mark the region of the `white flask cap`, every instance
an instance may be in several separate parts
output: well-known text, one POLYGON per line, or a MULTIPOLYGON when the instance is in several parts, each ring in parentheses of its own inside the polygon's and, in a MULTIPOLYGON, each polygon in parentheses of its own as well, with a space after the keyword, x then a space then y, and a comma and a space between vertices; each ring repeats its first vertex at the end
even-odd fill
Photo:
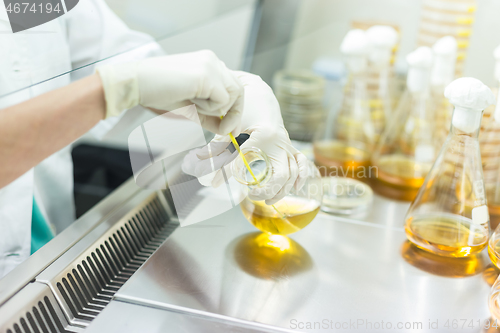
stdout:
POLYGON ((406 57, 409 67, 407 79, 407 87, 409 91, 414 92, 421 92, 425 90, 428 86, 429 80, 429 74, 433 61, 433 56, 432 51, 429 47, 423 46, 418 48, 406 57))
POLYGON ((431 85, 439 85, 441 86, 449 84, 453 80, 455 73, 455 67, 457 55, 457 42, 455 38, 451 36, 445 36, 440 39, 433 45, 432 49, 434 56, 434 64, 432 68, 431 75, 431 85))
POLYGON ((478 130, 480 125, 480 112, 490 105, 495 104, 495 98, 491 90, 479 80, 474 78, 466 77, 457 79, 450 83, 446 88, 444 94, 447 99, 455 106, 452 122, 453 126, 467 133, 468 133, 478 130))
POLYGON ((398 33, 393 27, 384 25, 375 25, 366 30, 366 34, 370 45, 370 49, 369 58, 372 63, 377 66, 386 66, 390 64, 392 54, 392 50, 396 44, 398 39, 398 33))
POLYGON ((358 29, 352 29, 347 33, 342 42, 340 46, 340 50, 342 54, 346 56, 346 60, 349 70, 353 73, 359 73, 365 71, 367 67, 367 58, 369 47, 368 39, 364 30, 358 29))

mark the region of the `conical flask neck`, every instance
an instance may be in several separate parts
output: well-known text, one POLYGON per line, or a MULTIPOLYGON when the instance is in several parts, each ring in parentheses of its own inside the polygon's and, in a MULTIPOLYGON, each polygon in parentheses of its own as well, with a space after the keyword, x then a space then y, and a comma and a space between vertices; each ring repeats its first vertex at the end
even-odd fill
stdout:
POLYGON ((378 72, 378 91, 379 97, 384 97, 388 96, 389 92, 389 79, 390 75, 389 66, 385 66, 385 67, 380 68, 378 72))
POLYGON ((241 153, 245 158, 245 162, 239 155, 235 160, 232 166, 232 172, 235 180, 242 184, 250 187, 261 186, 267 183, 271 177, 272 173, 272 165, 267 155, 261 150, 255 147, 241 149, 241 153))
POLYGON ((368 115, 368 111, 366 83, 366 74, 362 73, 351 75, 351 85, 350 90, 351 110, 354 117, 361 118, 368 115))
POLYGON ((426 90, 414 92, 410 92, 411 99, 410 102, 410 113, 413 118, 418 118, 424 120, 430 119, 430 113, 429 115, 430 110, 428 110, 429 106, 429 102, 430 96, 429 91, 427 88, 426 90))
POLYGON ((477 140, 478 139, 483 111, 481 110, 476 110, 455 106, 452 117, 452 122, 450 131, 450 135, 456 135, 467 136, 473 138, 477 140))

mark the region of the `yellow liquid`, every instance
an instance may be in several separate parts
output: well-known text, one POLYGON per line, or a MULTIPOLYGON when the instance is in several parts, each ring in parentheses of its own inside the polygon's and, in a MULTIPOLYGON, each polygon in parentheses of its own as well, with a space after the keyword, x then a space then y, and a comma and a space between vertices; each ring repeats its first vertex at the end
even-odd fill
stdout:
POLYGON ((378 162, 375 173, 377 180, 373 185, 374 190, 381 195, 398 200, 409 201, 413 201, 417 194, 419 189, 424 182, 426 176, 432 165, 428 163, 418 163, 411 159, 404 156, 387 156, 381 158, 378 162))
POLYGON ((420 163, 404 156, 389 156, 380 158, 377 166, 378 168, 378 179, 395 186, 420 188, 424 182, 426 176, 432 165, 431 163, 420 163))
POLYGON ((320 203, 316 201, 304 199, 299 197, 287 196, 274 205, 280 213, 285 215, 285 219, 274 209, 270 206, 266 205, 264 201, 253 201, 247 198, 240 204, 241 208, 246 219, 252 223, 255 227, 264 232, 271 234, 284 235, 293 233, 302 229, 308 225, 316 216, 320 209, 320 203))
POLYGON ((491 230, 495 230, 499 224, 500 222, 500 206, 495 205, 491 204, 492 205, 489 204, 488 206, 490 218, 490 228, 491 230))
POLYGON ((365 169, 370 165, 370 157, 369 152, 359 148, 346 145, 348 144, 338 141, 322 141, 314 144, 314 150, 315 162, 319 169, 322 176, 344 176, 354 178, 361 172, 365 178, 369 171, 365 169))
POLYGON ((471 219, 452 217, 434 217, 431 216, 417 219, 409 218, 406 222, 405 229, 408 239, 414 244, 420 248, 439 255, 454 257, 464 257, 481 252, 487 244, 488 238, 488 229, 480 225, 473 225, 471 219))

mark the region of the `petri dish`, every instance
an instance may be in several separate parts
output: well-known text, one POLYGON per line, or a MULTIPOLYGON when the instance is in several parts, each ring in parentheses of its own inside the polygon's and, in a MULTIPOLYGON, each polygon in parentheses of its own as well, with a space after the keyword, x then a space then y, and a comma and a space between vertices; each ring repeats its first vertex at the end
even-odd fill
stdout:
POLYGON ((352 178, 336 177, 322 177, 323 191, 323 200, 321 208, 322 211, 330 214, 341 215, 352 215, 362 213, 371 207, 373 200, 373 191, 368 185, 361 181, 352 178))

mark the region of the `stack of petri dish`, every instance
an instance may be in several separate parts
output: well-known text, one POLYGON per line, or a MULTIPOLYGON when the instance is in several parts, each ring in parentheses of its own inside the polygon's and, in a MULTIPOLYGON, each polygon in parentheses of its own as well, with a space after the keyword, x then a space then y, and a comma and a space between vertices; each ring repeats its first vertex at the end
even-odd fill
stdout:
POLYGON ((315 132, 324 120, 326 114, 323 105, 323 101, 325 89, 325 79, 307 70, 283 70, 277 72, 274 77, 273 84, 275 94, 279 102, 284 123, 291 139, 306 142, 312 141, 315 132))
POLYGON ((422 13, 418 35, 418 46, 431 46, 439 39, 445 36, 452 36, 456 38, 458 46, 457 63, 455 72, 457 77, 462 76, 466 54, 472 32, 472 26, 474 22, 474 14, 476 10, 476 0, 423 0, 422 5, 422 13))

